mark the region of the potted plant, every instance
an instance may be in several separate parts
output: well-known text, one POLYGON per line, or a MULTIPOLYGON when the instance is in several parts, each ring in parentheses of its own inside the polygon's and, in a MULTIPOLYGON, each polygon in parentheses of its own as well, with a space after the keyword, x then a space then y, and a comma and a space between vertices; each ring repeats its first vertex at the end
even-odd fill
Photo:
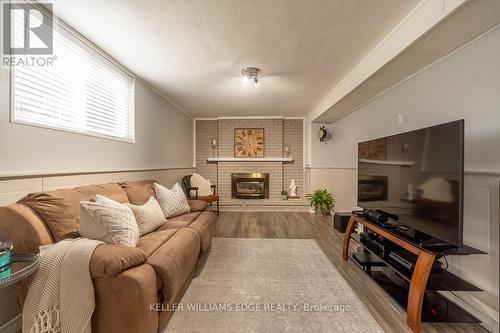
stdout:
POLYGON ((288 192, 284 190, 282 190, 281 193, 281 199, 284 200, 288 200, 288 192))
POLYGON ((331 215, 331 212, 334 207, 334 199, 331 193, 324 189, 317 189, 311 194, 306 194, 306 197, 310 203, 311 207, 315 208, 316 212, 320 211, 323 216, 331 215))

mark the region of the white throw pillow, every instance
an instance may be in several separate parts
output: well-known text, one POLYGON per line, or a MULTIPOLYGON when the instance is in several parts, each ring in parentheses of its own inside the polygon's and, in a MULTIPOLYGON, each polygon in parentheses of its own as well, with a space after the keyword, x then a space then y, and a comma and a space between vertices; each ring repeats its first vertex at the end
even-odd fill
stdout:
POLYGON ((140 234, 141 236, 145 234, 149 233, 157 229, 167 221, 164 215, 160 205, 156 199, 152 196, 145 204, 140 206, 131 204, 124 204, 132 209, 134 215, 138 225, 140 234))
MULTIPOLYGON (((212 184, 211 184, 210 180, 206 179, 200 175, 196 173, 193 173, 191 177, 190 182, 192 187, 198 187, 198 196, 208 196, 213 194, 211 187, 212 184)), ((191 190, 191 196, 195 196, 196 195, 196 191, 195 190, 191 190)))
POLYGON ((156 183, 154 185, 155 193, 162 210, 165 217, 168 218, 180 215, 189 212, 190 208, 186 197, 184 192, 177 182, 172 188, 173 189, 168 189, 156 183))
POLYGON ((110 199, 97 195, 97 202, 84 201, 80 202, 80 228, 79 232, 82 237, 103 241, 108 244, 112 244, 135 247, 139 239, 139 229, 133 213, 131 209, 125 205, 116 202, 110 199))

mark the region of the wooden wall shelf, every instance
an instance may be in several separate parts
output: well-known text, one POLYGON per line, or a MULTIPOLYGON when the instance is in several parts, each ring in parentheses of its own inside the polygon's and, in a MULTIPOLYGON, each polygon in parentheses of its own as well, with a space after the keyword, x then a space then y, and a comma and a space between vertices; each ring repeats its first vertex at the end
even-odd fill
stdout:
POLYGON ((403 166, 411 166, 415 164, 414 162, 408 161, 387 160, 376 160, 364 159, 360 159, 359 162, 362 163, 376 164, 383 165, 403 166))
POLYGON ((293 158, 291 157, 278 157, 250 158, 246 158, 224 157, 210 157, 206 160, 209 162, 293 162, 293 158))

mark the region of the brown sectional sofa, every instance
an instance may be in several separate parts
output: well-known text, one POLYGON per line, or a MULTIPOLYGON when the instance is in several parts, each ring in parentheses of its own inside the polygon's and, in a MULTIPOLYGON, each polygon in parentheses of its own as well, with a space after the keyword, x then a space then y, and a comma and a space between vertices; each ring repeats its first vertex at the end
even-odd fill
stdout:
MULTIPOLYGON (((216 225, 216 216, 204 201, 190 200, 191 212, 183 215, 168 219, 167 223, 152 233, 142 236, 135 248, 107 244, 98 246, 91 257, 90 270, 94 285, 96 300, 96 306, 92 319, 92 328, 94 333, 126 332, 135 333, 151 333, 156 332, 165 326, 173 313, 165 310, 171 308, 170 304, 179 302, 188 286, 198 265, 202 262, 209 249, 216 225)), ((38 253, 39 246, 56 242, 66 238, 78 237, 79 217, 79 201, 95 199, 95 195, 99 194, 122 203, 128 202, 138 205, 145 204, 149 197, 155 195, 153 187, 154 181, 136 181, 84 186, 75 188, 30 194, 14 204, 0 208, 0 233, 5 239, 14 240, 14 252, 19 253, 27 252, 38 253)), ((19 286, 18 295, 21 305, 25 297, 26 287, 19 286)))

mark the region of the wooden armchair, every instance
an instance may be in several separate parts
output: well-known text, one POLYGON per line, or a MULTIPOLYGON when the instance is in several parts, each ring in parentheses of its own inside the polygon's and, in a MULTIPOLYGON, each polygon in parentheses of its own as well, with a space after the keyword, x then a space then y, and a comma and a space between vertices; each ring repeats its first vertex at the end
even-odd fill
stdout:
POLYGON ((207 202, 211 206, 213 206, 213 203, 216 202, 216 213, 219 214, 219 197, 217 191, 216 185, 211 185, 211 187, 213 194, 206 196, 199 196, 198 193, 199 188, 191 186, 191 175, 185 175, 182 180, 182 185, 188 200, 201 200, 207 202), (195 191, 194 197, 190 192, 195 191))

